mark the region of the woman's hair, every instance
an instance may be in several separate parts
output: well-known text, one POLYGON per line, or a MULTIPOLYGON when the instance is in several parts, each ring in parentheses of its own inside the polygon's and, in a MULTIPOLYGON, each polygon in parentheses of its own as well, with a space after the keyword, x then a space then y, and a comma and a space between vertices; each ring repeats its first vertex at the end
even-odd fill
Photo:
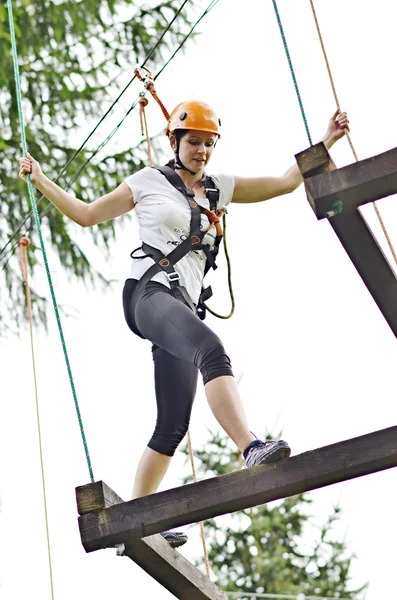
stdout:
POLYGON ((177 143, 177 146, 179 146, 180 141, 184 135, 186 135, 188 130, 184 129, 178 129, 171 133, 173 134, 176 139, 177 143))
MULTIPOLYGON (((177 152, 179 155, 179 148, 181 139, 186 135, 187 131, 186 129, 179 129, 172 132, 172 135, 176 138, 177 146, 177 152)), ((173 158, 165 165, 173 168, 175 164, 175 158, 173 158)))

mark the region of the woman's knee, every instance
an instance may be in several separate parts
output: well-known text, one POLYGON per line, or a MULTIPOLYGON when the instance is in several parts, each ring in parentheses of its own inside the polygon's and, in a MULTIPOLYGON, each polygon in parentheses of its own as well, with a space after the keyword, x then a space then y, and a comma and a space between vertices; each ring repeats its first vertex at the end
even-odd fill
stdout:
POLYGON ((230 358, 226 353, 224 346, 220 339, 214 334, 210 342, 206 344, 200 353, 199 363, 198 365, 205 385, 207 383, 211 380, 221 376, 233 376, 230 358))
POLYGON ((151 449, 171 457, 174 455, 176 450, 186 434, 189 426, 189 421, 176 426, 171 430, 162 430, 157 426, 150 441, 147 446, 151 449))

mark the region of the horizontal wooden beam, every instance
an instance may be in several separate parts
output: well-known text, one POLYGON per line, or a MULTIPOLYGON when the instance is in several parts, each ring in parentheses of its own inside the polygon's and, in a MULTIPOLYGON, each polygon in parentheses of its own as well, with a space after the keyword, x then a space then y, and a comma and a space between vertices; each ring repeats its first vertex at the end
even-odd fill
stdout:
POLYGON ((334 166, 331 159, 327 162, 325 153, 329 154, 322 142, 296 155, 297 162, 305 181, 305 186, 309 201, 318 218, 326 218, 334 209, 336 204, 340 206, 344 212, 352 211, 365 204, 397 193, 397 147, 381 154, 354 163, 341 168, 332 170, 334 166), (325 152, 320 146, 324 146, 325 152))
POLYGON ((79 524, 83 546, 88 551, 124 543, 128 544, 138 539, 170 528, 204 520, 332 484, 397 466, 397 426, 304 453, 294 457, 191 484, 141 498, 97 512, 80 516, 79 524))
MULTIPOLYGON (((157 534, 141 539, 136 539, 132 542, 120 543, 122 555, 131 559, 175 596, 182 600, 227 600, 227 596, 213 583, 178 552, 170 547, 161 535, 157 534)), ((104 511, 124 502, 105 482, 100 481, 76 488, 76 500, 79 514, 88 516, 96 511, 104 511)))

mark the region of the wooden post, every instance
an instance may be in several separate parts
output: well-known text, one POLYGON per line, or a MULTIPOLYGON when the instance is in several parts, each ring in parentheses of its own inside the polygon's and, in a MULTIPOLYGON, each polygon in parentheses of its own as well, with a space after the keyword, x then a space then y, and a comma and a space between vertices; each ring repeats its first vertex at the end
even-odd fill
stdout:
POLYGON ((305 181, 306 192, 309 201, 318 219, 329 217, 329 222, 394 334, 397 338, 397 279, 392 268, 360 211, 359 207, 364 204, 397 192, 397 147, 380 155, 337 169, 322 142, 296 155, 297 162, 305 181))
POLYGON ((236 511, 371 473, 397 466, 397 426, 328 446, 290 458, 180 487, 113 506, 95 513, 80 515, 79 522, 82 543, 87 552, 123 543, 127 545, 141 538, 170 528, 204 520, 223 514, 236 511))
MULTIPOLYGON (((131 542, 124 540, 117 545, 123 546, 122 552, 123 556, 130 558, 176 597, 182 600, 227 600, 226 595, 202 573, 177 551, 171 548, 161 535, 157 534, 141 539, 137 538, 131 542)), ((124 501, 102 481, 76 488, 76 497, 79 516, 84 514, 87 519, 96 514, 103 515, 105 510, 120 504, 124 501)))

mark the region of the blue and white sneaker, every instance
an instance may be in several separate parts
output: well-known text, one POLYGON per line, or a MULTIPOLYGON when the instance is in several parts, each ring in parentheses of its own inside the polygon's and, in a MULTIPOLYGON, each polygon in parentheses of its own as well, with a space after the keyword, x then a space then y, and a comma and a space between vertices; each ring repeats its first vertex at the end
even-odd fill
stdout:
POLYGON ((172 548, 177 548, 183 545, 187 542, 188 539, 186 534, 181 532, 170 531, 166 531, 161 533, 163 537, 169 544, 172 548))
POLYGON ((244 454, 244 467, 247 468, 290 457, 291 450, 288 444, 283 440, 273 441, 275 440, 270 440, 262 441, 258 440, 249 445, 244 454))

